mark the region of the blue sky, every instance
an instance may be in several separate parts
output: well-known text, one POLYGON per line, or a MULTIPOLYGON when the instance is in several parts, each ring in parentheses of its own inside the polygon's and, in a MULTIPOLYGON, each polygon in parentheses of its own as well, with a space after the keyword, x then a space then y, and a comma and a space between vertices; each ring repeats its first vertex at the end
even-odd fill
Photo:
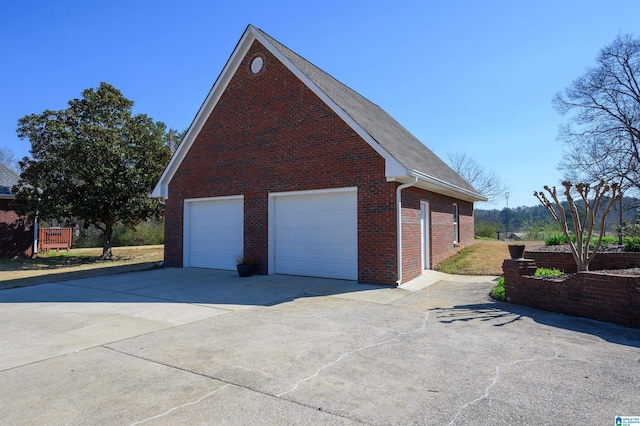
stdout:
MULTIPOLYGON (((465 152, 488 170, 495 170, 510 187, 509 207, 537 205, 533 192, 562 179, 557 167, 563 148, 557 138, 558 126, 566 120, 551 107, 551 99, 594 63, 599 50, 620 34, 637 34, 640 0, 543 0, 407 1, 403 0, 217 1, 118 1, 58 1, 0 0, 0 147, 7 147, 20 158, 28 154, 30 144, 16 137, 17 120, 24 115, 65 108, 68 100, 80 97, 83 90, 108 81, 135 103, 134 109, 179 130, 187 129, 248 24, 253 24, 383 108, 445 161, 449 152, 465 152)), ((504 208, 506 200, 493 205, 482 203, 477 208, 504 208)))

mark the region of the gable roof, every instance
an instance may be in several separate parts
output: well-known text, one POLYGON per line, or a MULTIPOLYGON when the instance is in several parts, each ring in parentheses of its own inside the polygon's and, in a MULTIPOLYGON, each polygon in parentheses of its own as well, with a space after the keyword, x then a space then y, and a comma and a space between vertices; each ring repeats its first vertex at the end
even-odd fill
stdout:
POLYGON ((381 108, 286 47, 259 29, 249 25, 199 111, 178 150, 167 167, 151 196, 155 198, 168 198, 168 184, 226 87, 253 42, 257 40, 277 58, 365 140, 385 159, 385 172, 388 181, 409 182, 418 178, 417 186, 438 193, 470 201, 486 201, 485 197, 478 193, 473 187, 381 108))
POLYGON ((14 198, 14 197, 11 191, 12 187, 17 184, 19 179, 19 175, 8 167, 2 163, 0 163, 0 198, 14 198))

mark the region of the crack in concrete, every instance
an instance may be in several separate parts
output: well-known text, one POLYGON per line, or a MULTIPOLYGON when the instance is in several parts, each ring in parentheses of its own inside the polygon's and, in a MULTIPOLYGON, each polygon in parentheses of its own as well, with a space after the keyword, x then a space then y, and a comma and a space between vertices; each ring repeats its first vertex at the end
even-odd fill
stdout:
POLYGON ((463 405, 455 414, 449 423, 449 425, 453 425, 457 418, 469 407, 485 399, 489 398, 491 388, 497 384, 500 378, 500 374, 501 368, 513 366, 524 362, 545 361, 549 361, 560 358, 558 349, 556 343, 556 337, 552 336, 554 355, 552 356, 541 358, 537 357, 515 360, 505 364, 495 366, 495 374, 492 383, 487 386, 483 395, 463 405))
POLYGON ((426 323, 429 316, 429 312, 424 312, 424 317, 421 326, 409 331, 399 333, 395 336, 381 342, 374 343, 340 354, 338 358, 331 362, 321 367, 313 374, 305 378, 300 380, 290 389, 275 395, 278 397, 294 392, 301 384, 319 376, 322 371, 338 363, 352 354, 383 345, 393 342, 406 335, 419 332, 426 330, 426 323))
POLYGON ((197 400, 187 403, 176 406, 160 414, 132 423, 130 426, 133 426, 141 424, 151 420, 157 419, 165 416, 176 410, 189 406, 198 404, 207 398, 216 393, 232 385, 227 383, 223 386, 203 396, 197 400))

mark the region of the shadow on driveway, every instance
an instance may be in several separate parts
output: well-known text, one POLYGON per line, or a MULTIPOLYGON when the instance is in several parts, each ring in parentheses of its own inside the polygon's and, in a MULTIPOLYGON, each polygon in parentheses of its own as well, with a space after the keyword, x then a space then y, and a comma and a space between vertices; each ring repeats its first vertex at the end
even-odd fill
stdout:
POLYGON ((103 276, 95 276, 63 282, 54 282, 44 285, 11 289, 0 292, 0 303, 66 303, 70 302, 97 303, 184 303, 209 306, 225 309, 233 309, 240 306, 271 306, 304 297, 324 296, 340 294, 363 293, 383 290, 396 293, 392 298, 405 296, 409 291, 381 286, 359 284, 353 281, 294 276, 272 275, 256 275, 244 278, 239 277, 235 271, 230 271, 190 268, 166 268, 133 273, 103 276))
POLYGON ((610 342, 633 347, 640 348, 640 332, 636 329, 584 318, 571 316, 503 302, 492 301, 486 303, 459 305, 447 308, 436 308, 432 309, 440 323, 471 322, 475 321, 486 322, 494 322, 493 327, 502 327, 529 318, 537 323, 560 329, 575 331, 581 333, 593 335, 610 342))

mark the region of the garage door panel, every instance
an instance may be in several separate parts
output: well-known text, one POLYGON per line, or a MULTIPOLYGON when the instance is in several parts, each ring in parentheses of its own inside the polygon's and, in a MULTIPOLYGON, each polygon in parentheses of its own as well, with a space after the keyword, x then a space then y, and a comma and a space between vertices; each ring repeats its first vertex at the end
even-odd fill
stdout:
POLYGON ((353 191, 316 194, 278 196, 275 201, 275 273, 350 279, 357 279, 357 193, 353 191))
POLYGON ((235 269, 236 256, 243 252, 243 242, 244 236, 243 199, 224 199, 222 200, 212 200, 192 201, 188 203, 189 215, 188 233, 186 237, 185 246, 188 253, 188 266, 218 269, 235 269))

